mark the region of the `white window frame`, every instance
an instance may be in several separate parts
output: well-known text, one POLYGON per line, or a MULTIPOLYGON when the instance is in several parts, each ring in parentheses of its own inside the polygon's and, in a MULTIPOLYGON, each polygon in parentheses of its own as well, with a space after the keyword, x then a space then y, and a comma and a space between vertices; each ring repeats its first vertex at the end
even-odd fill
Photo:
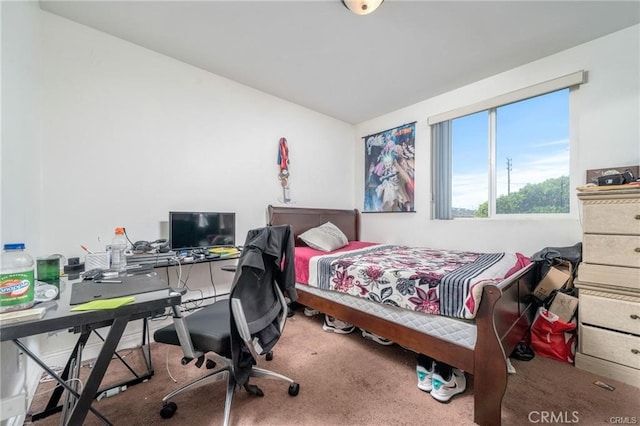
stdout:
MULTIPOLYGON (((438 161, 433 155, 437 140, 437 125, 446 122, 468 115, 487 110, 489 111, 489 135, 491 139, 489 165, 490 169, 489 202, 489 218, 495 218, 496 191, 495 184, 495 146, 496 110, 499 107, 549 93, 568 88, 573 89, 586 82, 587 75, 586 71, 582 70, 514 91, 480 102, 429 117, 427 122, 431 129, 433 179, 432 190, 432 219, 453 219, 450 207, 448 215, 439 205, 441 196, 437 187, 439 179, 435 178, 438 171, 436 163, 438 161)), ((451 191, 451 181, 447 191, 451 191)), ((440 192, 444 185, 441 184, 440 192)), ((512 215, 499 215, 503 216, 514 216, 512 215)))

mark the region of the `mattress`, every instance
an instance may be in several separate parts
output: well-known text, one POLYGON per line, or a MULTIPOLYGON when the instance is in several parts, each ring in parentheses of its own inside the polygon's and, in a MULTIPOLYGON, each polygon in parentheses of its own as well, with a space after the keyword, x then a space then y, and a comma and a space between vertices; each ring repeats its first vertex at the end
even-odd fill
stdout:
POLYGON ((484 286, 499 283, 524 266, 523 257, 517 253, 482 253, 392 245, 371 245, 363 247, 313 255, 307 247, 303 250, 296 248, 296 274, 308 271, 308 276, 300 276, 297 282, 308 282, 309 286, 346 293, 376 302, 395 306, 409 310, 464 319, 474 319, 479 307, 484 286), (308 266, 302 264, 308 257, 308 266))
POLYGON ((305 292, 374 316, 388 320, 427 335, 433 336, 469 349, 474 349, 477 338, 477 331, 474 321, 429 314, 378 303, 355 296, 330 290, 324 290, 304 284, 296 283, 297 292, 305 292))

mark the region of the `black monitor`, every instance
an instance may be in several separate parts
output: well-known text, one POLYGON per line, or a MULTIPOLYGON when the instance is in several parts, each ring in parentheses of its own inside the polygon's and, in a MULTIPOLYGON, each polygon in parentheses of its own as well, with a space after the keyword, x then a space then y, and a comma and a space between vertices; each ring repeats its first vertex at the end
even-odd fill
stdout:
POLYGON ((169 212, 169 237, 172 250, 178 251, 179 250, 223 246, 235 246, 235 213, 215 212, 169 212))

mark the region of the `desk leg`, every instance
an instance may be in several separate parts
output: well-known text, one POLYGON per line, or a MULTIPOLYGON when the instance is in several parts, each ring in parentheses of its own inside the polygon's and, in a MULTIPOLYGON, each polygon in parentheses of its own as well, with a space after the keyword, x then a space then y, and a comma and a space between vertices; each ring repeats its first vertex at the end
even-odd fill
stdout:
POLYGON ((142 352, 145 359, 148 374, 151 376, 154 374, 154 371, 151 358, 150 337, 150 332, 148 324, 148 319, 144 317, 143 322, 143 333, 142 352))
POLYGON ((80 396, 72 411, 68 424, 73 425, 81 425, 84 421, 94 399, 101 382, 128 322, 130 318, 116 318, 112 324, 106 339, 95 362, 91 372, 83 388, 80 396))
MULTIPOLYGON (((67 384, 67 382, 60 377, 50 368, 32 352, 20 341, 17 338, 12 341, 28 356, 56 380, 62 387, 75 396, 78 397, 80 396, 74 389, 67 384)), ((93 413, 107 424, 111 424, 104 416, 92 407, 89 406, 89 408, 93 413)))
MULTIPOLYGON (((104 392, 116 388, 120 389, 123 386, 129 387, 139 383, 141 383, 151 378, 154 374, 153 367, 151 361, 151 350, 149 345, 150 337, 147 318, 143 318, 143 326, 141 348, 146 368, 146 372, 142 374, 137 373, 124 359, 121 355, 116 352, 113 353, 118 359, 131 373, 134 377, 134 379, 127 380, 104 389, 100 389, 95 397, 97 398, 104 392)), ((104 343, 105 339, 97 330, 92 330, 104 343)))
MULTIPOLYGON (((52 393, 44 410, 38 413, 33 414, 32 418, 33 422, 42 419, 61 411, 62 406, 58 405, 65 388, 61 386, 56 386, 52 393)), ((79 347, 85 345, 90 335, 91 331, 83 331, 78 338, 72 353, 68 360, 60 377, 64 381, 68 381, 71 367, 74 362, 79 362, 74 358, 78 352, 79 347)), ((48 371, 47 371, 50 375, 52 374, 48 371)))

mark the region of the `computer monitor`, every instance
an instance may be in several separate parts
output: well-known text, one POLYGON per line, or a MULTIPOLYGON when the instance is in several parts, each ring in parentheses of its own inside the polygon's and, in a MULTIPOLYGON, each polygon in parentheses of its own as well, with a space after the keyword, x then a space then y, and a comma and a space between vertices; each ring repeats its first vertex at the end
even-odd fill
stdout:
POLYGON ((235 213, 223 212, 169 212, 169 237, 172 250, 176 251, 180 250, 222 246, 235 246, 235 213))

